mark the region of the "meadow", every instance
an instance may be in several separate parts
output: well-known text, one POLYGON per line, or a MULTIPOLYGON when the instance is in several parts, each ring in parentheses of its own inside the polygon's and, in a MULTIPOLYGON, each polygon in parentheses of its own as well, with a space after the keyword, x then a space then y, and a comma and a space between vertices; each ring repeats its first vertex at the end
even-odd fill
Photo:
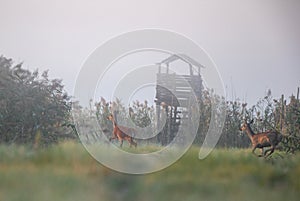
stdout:
POLYGON ((300 194, 300 155, 288 155, 276 152, 270 159, 256 158, 249 149, 216 149, 204 160, 198 160, 199 147, 193 147, 179 160, 171 166, 158 172, 145 175, 129 175, 116 172, 101 165, 90 156, 81 144, 73 142, 66 142, 46 148, 34 150, 25 146, 5 145, 0 145, 0 201, 7 201, 48 201, 63 201, 122 200, 138 200, 142 201, 163 200, 199 200, 208 201, 212 200, 233 201, 256 201, 265 200, 280 201, 285 200, 294 201, 299 200, 300 194))

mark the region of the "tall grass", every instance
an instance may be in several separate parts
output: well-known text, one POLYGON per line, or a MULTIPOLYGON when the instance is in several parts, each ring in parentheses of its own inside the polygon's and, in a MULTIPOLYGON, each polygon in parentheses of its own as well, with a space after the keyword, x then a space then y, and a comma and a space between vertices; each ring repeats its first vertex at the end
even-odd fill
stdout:
MULTIPOLYGON (((299 200, 300 194, 300 155, 285 155, 283 159, 275 154, 272 158, 267 160, 253 156, 248 149, 216 149, 205 160, 198 160, 198 147, 191 148, 181 159, 171 166, 159 172, 150 174, 137 176, 123 174, 107 169, 92 158, 80 144, 69 142, 39 150, 34 150, 25 146, 0 146, 0 200, 22 200, 26 201, 47 200, 137 200, 145 201, 160 200, 236 200, 299 200)), ((146 152, 148 147, 138 147, 142 152, 146 152)), ((151 146, 148 150, 152 151, 156 148, 151 146)))

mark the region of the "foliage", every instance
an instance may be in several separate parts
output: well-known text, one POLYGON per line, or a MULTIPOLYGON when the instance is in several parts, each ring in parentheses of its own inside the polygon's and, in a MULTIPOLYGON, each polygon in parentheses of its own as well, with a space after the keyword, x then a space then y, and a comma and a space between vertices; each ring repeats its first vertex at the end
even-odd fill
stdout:
MULTIPOLYGON (((283 141, 281 144, 281 148, 288 152, 294 152, 300 149, 300 125, 300 109, 299 99, 292 95, 289 105, 282 97, 278 100, 273 98, 271 91, 267 91, 266 96, 258 101, 255 105, 249 107, 247 103, 243 103, 238 100, 225 102, 224 98, 216 95, 211 91, 205 90, 204 89, 201 101, 199 102, 200 116, 198 131, 194 144, 202 144, 209 127, 211 119, 212 101, 215 101, 222 109, 226 111, 226 116, 224 125, 221 136, 218 143, 217 147, 231 147, 246 148, 250 146, 250 140, 247 135, 239 130, 240 126, 244 120, 249 121, 253 119, 252 130, 257 133, 272 130, 276 130, 285 136, 283 141)), ((95 109, 96 113, 97 119, 101 127, 111 131, 112 127, 111 123, 106 118, 109 113, 113 113, 117 118, 119 124, 137 126, 143 128, 148 126, 149 128, 148 132, 156 132, 155 128, 156 116, 156 111, 154 107, 149 105, 147 101, 143 103, 135 101, 126 109, 122 101, 118 100, 111 102, 106 101, 103 97, 100 101, 95 103, 95 106, 91 106, 91 110, 95 109)), ((142 140, 153 143, 160 143, 162 135, 158 134, 157 136, 148 140, 142 140)), ((110 131, 107 135, 111 135, 110 131)))
MULTIPOLYGON (((75 125, 71 124, 70 117, 71 103, 70 98, 64 90, 62 80, 56 79, 49 79, 48 71, 41 73, 36 70, 32 72, 23 68, 22 63, 14 65, 12 60, 1 56, 0 59, 0 142, 9 143, 30 143, 35 145, 52 143, 64 138, 74 138, 76 132, 75 125)), ((253 119, 252 129, 256 132, 261 132, 269 130, 276 130, 284 135, 284 139, 280 146, 287 152, 294 152, 300 149, 300 114, 299 91, 296 98, 293 94, 288 103, 283 96, 279 99, 273 99, 271 90, 268 90, 265 97, 259 100, 256 105, 250 106, 237 100, 225 102, 224 97, 220 97, 209 90, 203 90, 201 99, 199 100, 200 118, 198 131, 194 144, 202 144, 206 134, 210 125, 213 102, 220 106, 219 110, 226 110, 226 116, 225 122, 221 137, 218 143, 218 147, 249 147, 250 141, 246 135, 239 131, 242 121, 253 119)), ((113 113, 119 124, 127 125, 144 129, 151 135, 159 130, 155 124, 157 120, 156 108, 147 102, 141 102, 137 100, 127 107, 118 99, 112 102, 107 101, 103 98, 98 102, 90 101, 90 108, 83 108, 77 103, 73 102, 73 110, 78 112, 78 120, 86 123, 86 131, 82 132, 88 141, 93 141, 102 140, 98 130, 91 130, 92 125, 88 123, 93 118, 97 121, 101 128, 107 135, 111 135, 112 125, 106 118, 109 113, 113 113)), ((169 133, 167 136, 160 133, 155 137, 147 140, 147 142, 164 144, 163 141, 172 141, 174 133, 169 133)), ((162 112, 170 106, 159 105, 162 112)), ((162 132, 167 133, 168 129, 163 127, 162 132)), ((214 122, 216 125, 220 122, 214 122)))
MULTIPOLYGON (((287 152, 289 152, 293 153, 300 150, 300 104, 299 97, 295 98, 296 97, 292 95, 290 99, 290 103, 286 106, 286 101, 284 101, 282 96, 281 103, 283 103, 278 106, 277 104, 277 111, 281 111, 278 116, 279 121, 278 122, 279 127, 281 128, 282 132, 285 137, 283 142, 284 148, 287 152)), ((299 95, 299 87, 298 89, 298 97, 299 95)))
MULTIPOLYGON (((22 200, 26 201, 45 200, 88 200, 140 200, 144 201, 153 200, 231 200, 254 200, 258 201, 269 200, 277 201, 284 200, 294 201, 299 200, 300 192, 300 159, 299 155, 288 155, 284 158, 274 157, 270 160, 260 159, 254 156, 246 149, 216 149, 204 160, 198 160, 199 147, 194 146, 179 160, 171 166, 161 171, 152 174, 142 175, 132 175, 122 174, 106 168, 93 159, 79 143, 68 142, 48 147, 47 149, 33 150, 25 146, 12 146, 0 145, 1 156, 0 177, 0 200, 22 200)), ((147 149, 146 145, 141 149, 147 149)))
POLYGON ((1 56, 0 59, 0 142, 9 143, 29 143, 37 145, 40 144, 48 144, 53 142, 57 142, 60 138, 69 137, 74 137, 65 129, 60 126, 69 119, 70 103, 70 98, 64 90, 64 87, 61 80, 57 79, 49 79, 48 70, 40 74, 37 69, 33 72, 32 72, 23 68, 21 63, 14 66, 12 60, 1 56))
POLYGON ((252 128, 254 132, 262 132, 270 130, 277 131, 281 133, 284 137, 281 146, 286 152, 294 152, 300 150, 300 107, 299 94, 297 98, 292 95, 288 104, 283 95, 280 99, 273 99, 272 94, 270 90, 269 90, 264 98, 259 100, 256 105, 248 108, 246 103, 241 103, 238 101, 231 102, 227 102, 227 116, 221 139, 220 138, 219 145, 227 147, 247 147, 250 142, 245 135, 240 133, 238 130, 241 123, 243 120, 249 121, 253 119, 254 123, 252 124, 252 128))
MULTIPOLYGON (((91 99, 90 111, 95 111, 96 117, 99 125, 106 135, 110 137, 112 129, 112 124, 107 118, 108 114, 113 114, 115 118, 119 125, 128 125, 137 129, 144 129, 145 135, 150 134, 155 132, 155 125, 152 123, 155 122, 155 111, 153 106, 149 106, 147 102, 141 103, 139 101, 135 101, 131 104, 127 110, 121 100, 116 99, 116 101, 110 102, 106 101, 102 96, 100 102, 95 102, 93 106, 91 99)), ((147 142, 154 141, 156 139, 148 139, 147 142)), ((95 134, 98 135, 100 134, 95 134)))
POLYGON ((154 118, 155 115, 153 106, 149 107, 147 101, 144 101, 144 103, 140 103, 139 101, 134 101, 132 107, 129 108, 129 114, 133 122, 138 126, 142 128, 149 126, 154 118))

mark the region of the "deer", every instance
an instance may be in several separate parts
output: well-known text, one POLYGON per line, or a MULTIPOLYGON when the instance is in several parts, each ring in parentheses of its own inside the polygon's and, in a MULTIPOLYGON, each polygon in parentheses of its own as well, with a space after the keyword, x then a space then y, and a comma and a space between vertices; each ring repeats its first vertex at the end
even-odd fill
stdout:
POLYGON ((114 118, 114 117, 111 113, 108 117, 107 115, 107 119, 111 121, 113 125, 113 128, 112 137, 109 138, 109 142, 110 141, 114 139, 118 139, 120 143, 120 147, 122 147, 123 143, 123 140, 127 140, 130 145, 131 148, 132 144, 136 149, 138 143, 134 142, 133 137, 128 134, 130 134, 132 135, 136 133, 136 130, 132 128, 130 128, 123 126, 119 126, 114 118))
POLYGON ((253 120, 249 123, 245 120, 240 128, 240 131, 245 131, 249 138, 250 138, 252 145, 252 153, 257 156, 260 157, 265 157, 265 158, 271 155, 274 151, 276 147, 281 141, 283 137, 279 132, 275 131, 268 131, 255 134, 251 128, 250 126, 253 122, 253 120), (258 156, 255 152, 256 148, 260 148, 261 150, 261 154, 259 155, 258 156), (263 148, 266 147, 271 147, 271 148, 264 151, 263 148))

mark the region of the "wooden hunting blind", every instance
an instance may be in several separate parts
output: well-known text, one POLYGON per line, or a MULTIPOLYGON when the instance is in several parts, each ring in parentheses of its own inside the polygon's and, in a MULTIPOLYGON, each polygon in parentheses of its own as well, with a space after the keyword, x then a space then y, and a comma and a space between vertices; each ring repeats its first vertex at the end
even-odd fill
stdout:
POLYGON ((158 63, 158 70, 156 84, 156 94, 155 98, 157 115, 157 126, 159 127, 161 122, 160 118, 163 111, 166 116, 166 122, 163 129, 157 137, 159 142, 163 145, 169 144, 173 139, 175 135, 178 131, 179 125, 190 119, 190 115, 188 111, 190 104, 191 99, 201 100, 203 86, 200 71, 204 66, 199 63, 186 55, 182 54, 175 54, 158 63), (181 60, 184 65, 187 65, 180 68, 186 68, 189 73, 183 74, 178 74, 171 72, 170 65, 173 61, 181 60))

